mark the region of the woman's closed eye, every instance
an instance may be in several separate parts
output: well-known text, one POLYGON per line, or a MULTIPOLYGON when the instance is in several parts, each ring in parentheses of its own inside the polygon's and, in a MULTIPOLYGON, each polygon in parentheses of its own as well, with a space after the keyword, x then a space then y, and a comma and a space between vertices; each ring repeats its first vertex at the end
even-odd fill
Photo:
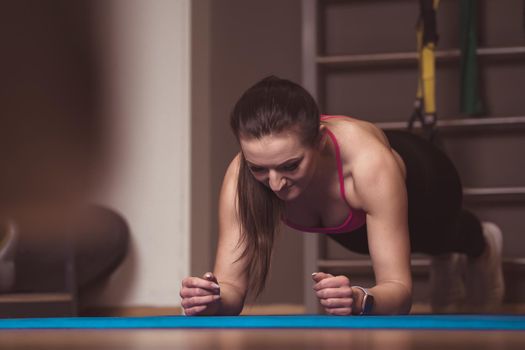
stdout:
POLYGON ((284 165, 280 168, 284 171, 290 172, 296 170, 298 168, 299 164, 299 162, 295 162, 295 163, 284 165))
POLYGON ((249 167, 252 172, 255 173, 262 173, 266 171, 266 168, 261 167, 257 166, 253 166, 253 165, 249 167))
MULTIPOLYGON (((282 165, 277 168, 279 171, 288 172, 292 172, 296 170, 299 166, 301 162, 297 161, 292 163, 282 165)), ((268 169, 264 167, 251 164, 250 163, 249 168, 252 173, 260 174, 264 173, 268 171, 268 169)))

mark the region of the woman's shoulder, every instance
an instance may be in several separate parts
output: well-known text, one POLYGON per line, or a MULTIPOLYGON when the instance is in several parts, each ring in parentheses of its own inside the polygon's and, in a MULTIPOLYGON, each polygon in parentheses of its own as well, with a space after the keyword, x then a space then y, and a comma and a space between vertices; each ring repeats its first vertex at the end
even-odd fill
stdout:
POLYGON ((241 156, 239 152, 232 160, 228 166, 225 173, 222 184, 221 188, 220 201, 219 200, 220 207, 231 207, 232 203, 234 203, 237 195, 237 186, 240 166, 240 162, 241 156))
POLYGON ((335 136, 339 144, 343 146, 346 145, 355 149, 360 149, 362 145, 365 145, 379 141, 383 144, 386 139, 382 131, 374 124, 364 119, 354 117, 336 116, 325 116, 322 121, 335 136))
POLYGON ((238 152, 234 157, 229 164, 226 170, 224 178, 224 183, 231 182, 237 182, 237 178, 238 178, 241 161, 241 152, 238 152))
POLYGON ((392 157, 391 149, 388 140, 382 130, 369 121, 353 118, 346 122, 339 122, 336 124, 327 125, 329 129, 335 137, 339 147, 343 166, 348 172, 347 174, 353 174, 363 168, 370 168, 372 164, 380 163, 386 158, 392 157))

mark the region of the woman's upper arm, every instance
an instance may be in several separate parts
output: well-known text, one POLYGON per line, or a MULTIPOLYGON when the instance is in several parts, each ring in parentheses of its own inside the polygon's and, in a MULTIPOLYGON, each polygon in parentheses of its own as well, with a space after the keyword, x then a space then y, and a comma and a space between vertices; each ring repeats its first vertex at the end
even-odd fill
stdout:
POLYGON ((238 154, 230 164, 225 175, 221 190, 219 202, 219 229, 217 251, 214 271, 220 283, 227 283, 244 297, 247 290, 247 278, 245 270, 246 264, 246 258, 240 259, 244 246, 240 242, 241 232, 237 208, 237 182, 240 159, 238 154))
POLYGON ((376 283, 389 282, 397 282, 401 283, 411 290, 410 258, 410 247, 408 227, 408 207, 405 181, 401 171, 390 149, 382 145, 377 145, 376 149, 369 150, 358 159, 353 174, 354 188, 361 204, 367 215, 368 244, 376 278, 376 283))

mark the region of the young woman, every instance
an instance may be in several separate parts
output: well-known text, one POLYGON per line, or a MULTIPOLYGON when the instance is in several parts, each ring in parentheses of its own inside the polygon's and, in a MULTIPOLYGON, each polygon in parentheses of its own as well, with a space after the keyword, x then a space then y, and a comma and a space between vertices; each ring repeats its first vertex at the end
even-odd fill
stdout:
POLYGON ((410 265, 410 252, 426 253, 436 257, 433 300, 436 307, 446 311, 451 304, 460 302, 462 288, 458 279, 446 280, 452 270, 459 277, 458 253, 467 254, 472 273, 483 276, 468 282, 485 304, 495 305, 501 301, 503 290, 501 271, 501 234, 495 225, 482 226, 477 218, 461 208, 461 185, 456 171, 449 159, 440 151, 422 138, 405 132, 383 132, 370 123, 353 118, 340 116, 320 116, 316 103, 306 90, 291 81, 268 76, 245 92, 235 106, 231 116, 231 127, 239 142, 241 150, 228 167, 221 191, 219 207, 219 238, 214 273, 208 272, 202 277, 189 277, 183 280, 180 294, 185 315, 235 315, 241 313, 248 292, 258 294, 264 287, 271 259, 274 236, 282 223, 300 231, 315 232, 327 235, 349 249, 370 255, 377 284, 369 289, 353 285, 346 276, 335 276, 322 272, 313 272, 313 290, 327 313, 336 315, 383 314, 404 314, 410 311, 412 288, 410 265))

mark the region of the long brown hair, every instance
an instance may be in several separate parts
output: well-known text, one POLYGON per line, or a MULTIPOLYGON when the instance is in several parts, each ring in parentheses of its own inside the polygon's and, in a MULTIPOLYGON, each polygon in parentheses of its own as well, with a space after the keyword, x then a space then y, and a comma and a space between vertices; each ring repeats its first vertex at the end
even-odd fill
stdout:
MULTIPOLYGON (((318 138, 320 121, 318 107, 312 96, 301 86, 290 81, 270 76, 258 82, 244 93, 234 107, 230 121, 231 127, 237 139, 244 138, 254 138, 259 139, 265 136, 282 132, 286 130, 294 130, 301 138, 302 143, 307 146, 313 146, 318 138)), ((268 187, 255 179, 247 165, 242 152, 237 187, 237 209, 239 214, 241 230, 241 239, 239 243, 244 245, 244 249, 240 259, 246 258, 248 264, 245 271, 249 279, 249 290, 258 296, 264 288, 268 275, 272 253, 274 239, 280 225, 283 203, 268 187)))

